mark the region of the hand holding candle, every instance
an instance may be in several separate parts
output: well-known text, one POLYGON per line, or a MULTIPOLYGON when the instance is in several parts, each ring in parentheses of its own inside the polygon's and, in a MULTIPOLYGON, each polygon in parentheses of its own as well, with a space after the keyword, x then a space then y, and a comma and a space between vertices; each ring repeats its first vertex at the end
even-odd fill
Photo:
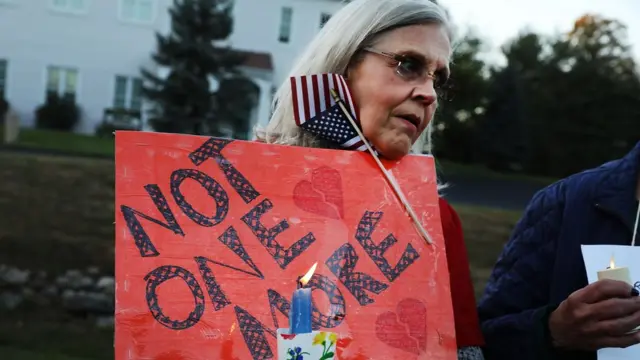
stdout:
POLYGON ((308 283, 312 277, 318 264, 316 262, 307 273, 300 279, 299 284, 300 288, 296 289, 293 294, 289 313, 290 331, 291 334, 312 333, 311 316, 312 309, 311 292, 311 288, 304 288, 308 283))
MULTIPOLYGON (((604 270, 598 271, 598 280, 607 279, 621 281, 627 283, 632 286, 634 285, 631 279, 630 272, 628 267, 616 267, 614 255, 612 254, 610 261, 609 267, 604 270)), ((631 295, 636 297, 638 294, 637 290, 633 287, 631 295)), ((635 332, 640 330, 640 325, 634 329, 630 332, 635 332)))

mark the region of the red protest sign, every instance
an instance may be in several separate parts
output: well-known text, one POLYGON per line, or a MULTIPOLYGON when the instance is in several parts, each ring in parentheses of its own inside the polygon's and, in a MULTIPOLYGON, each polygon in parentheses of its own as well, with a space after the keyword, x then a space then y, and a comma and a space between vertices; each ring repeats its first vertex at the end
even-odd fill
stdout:
POLYGON ((275 329, 288 327, 287 315, 296 282, 316 261, 319 265, 309 284, 313 289, 313 327, 338 333, 338 359, 457 359, 446 257, 438 209, 433 158, 412 155, 389 167, 435 243, 430 246, 422 239, 369 155, 359 152, 302 148, 192 136, 136 132, 116 132, 116 359, 271 359, 276 357, 275 329))

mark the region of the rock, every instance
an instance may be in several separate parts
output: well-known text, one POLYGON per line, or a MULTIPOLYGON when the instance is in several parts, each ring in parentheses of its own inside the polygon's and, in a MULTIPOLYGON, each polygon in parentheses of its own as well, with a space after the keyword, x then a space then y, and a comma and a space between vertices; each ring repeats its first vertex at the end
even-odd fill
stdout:
POLYGON ((5 291, 5 292, 0 293, 0 309, 12 310, 16 309, 24 300, 23 296, 14 292, 5 291))
POLYGON ((59 286, 76 290, 85 289, 87 290, 93 287, 93 281, 91 277, 85 276, 78 270, 69 270, 64 276, 64 278, 59 278, 58 286, 59 286))
POLYGON ((47 277, 47 273, 43 271, 39 271, 34 277, 32 281, 30 282, 30 286, 38 290, 45 288, 48 284, 47 277))
POLYGON ((68 279, 77 279, 82 277, 83 276, 81 271, 80 270, 70 269, 65 273, 65 277, 68 279))
POLYGON ((67 289, 63 291, 61 297, 63 302, 68 301, 69 301, 76 295, 76 291, 69 289, 67 289))
POLYGON ((27 283, 29 279, 30 272, 28 270, 22 271, 16 268, 10 267, 4 271, 0 274, 1 280, 8 284, 13 285, 23 285, 27 283))
POLYGON ((56 278, 55 283, 58 287, 63 289, 68 287, 70 282, 69 279, 68 280, 66 276, 60 276, 56 278))
POLYGON ((99 279, 96 285, 97 289, 104 292, 108 294, 115 294, 115 279, 112 277, 108 276, 104 276, 99 279))
POLYGON ((74 312, 108 314, 113 314, 114 310, 114 300, 111 296, 101 293, 82 291, 75 291, 67 288, 62 295, 62 301, 63 307, 67 310, 74 312))
POLYGON ((103 329, 113 328, 114 326, 114 317, 112 316, 101 316, 96 319, 96 327, 103 329))
POLYGON ((27 299, 31 298, 35 295, 35 291, 32 289, 28 287, 24 287, 22 290, 22 292, 23 296, 27 299))
POLYGON ((57 297, 58 293, 58 288, 54 285, 48 285, 50 286, 46 286, 42 291, 42 295, 50 298, 54 298, 57 297))
POLYGON ((93 288, 94 284, 94 280, 89 277, 85 276, 81 278, 76 282, 77 283, 71 285, 75 285, 77 289, 89 289, 93 288))
POLYGON ((99 267, 89 267, 84 274, 80 271, 72 269, 59 276, 52 282, 45 271, 32 272, 1 264, 0 265, 0 309, 13 310, 25 304, 45 307, 54 304, 61 304, 64 309, 74 314, 84 316, 96 316, 96 327, 105 328, 113 327, 113 315, 115 307, 115 279, 111 276, 100 276, 99 267))
POLYGON ((65 273, 63 282, 67 282, 64 287, 77 290, 82 288, 86 286, 87 279, 91 280, 90 278, 86 277, 78 270, 69 270, 65 273))

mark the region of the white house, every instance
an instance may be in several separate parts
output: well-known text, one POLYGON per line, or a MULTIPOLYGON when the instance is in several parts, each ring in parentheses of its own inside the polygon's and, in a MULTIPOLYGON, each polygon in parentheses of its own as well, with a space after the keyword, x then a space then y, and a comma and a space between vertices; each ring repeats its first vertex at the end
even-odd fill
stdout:
MULTIPOLYGON (((140 85, 139 71, 140 67, 155 68, 150 56, 156 46, 155 32, 167 33, 170 28, 169 10, 173 0, 0 0, 0 91, 21 117, 23 126, 34 126, 34 110, 44 102, 47 92, 52 91, 74 97, 82 110, 83 116, 77 132, 92 133, 101 121, 106 108, 119 107, 142 109, 144 105, 139 93, 140 85)), ((259 103, 254 112, 253 123, 264 123, 268 120, 273 89, 284 80, 292 62, 300 51, 319 30, 323 24, 343 3, 339 0, 236 0, 234 10, 234 32, 229 40, 232 47, 247 54, 244 69, 260 90, 259 103)))

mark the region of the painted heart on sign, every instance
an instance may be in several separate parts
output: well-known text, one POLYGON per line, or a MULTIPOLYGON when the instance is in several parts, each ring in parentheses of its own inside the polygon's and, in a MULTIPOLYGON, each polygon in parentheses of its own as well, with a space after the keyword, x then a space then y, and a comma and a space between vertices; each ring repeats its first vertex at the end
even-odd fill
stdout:
POLYGON ((389 311, 379 315, 376 322, 376 336, 384 343, 392 347, 404 350, 418 355, 426 349, 427 341, 427 312, 426 307, 420 300, 408 298, 400 301, 396 308, 396 312, 389 311))
POLYGON ((293 191, 293 197, 295 205, 301 209, 310 213, 334 219, 340 219, 344 216, 343 209, 343 197, 341 177, 340 173, 336 170, 326 166, 323 166, 312 171, 311 181, 305 180, 300 181, 295 187, 293 191))

